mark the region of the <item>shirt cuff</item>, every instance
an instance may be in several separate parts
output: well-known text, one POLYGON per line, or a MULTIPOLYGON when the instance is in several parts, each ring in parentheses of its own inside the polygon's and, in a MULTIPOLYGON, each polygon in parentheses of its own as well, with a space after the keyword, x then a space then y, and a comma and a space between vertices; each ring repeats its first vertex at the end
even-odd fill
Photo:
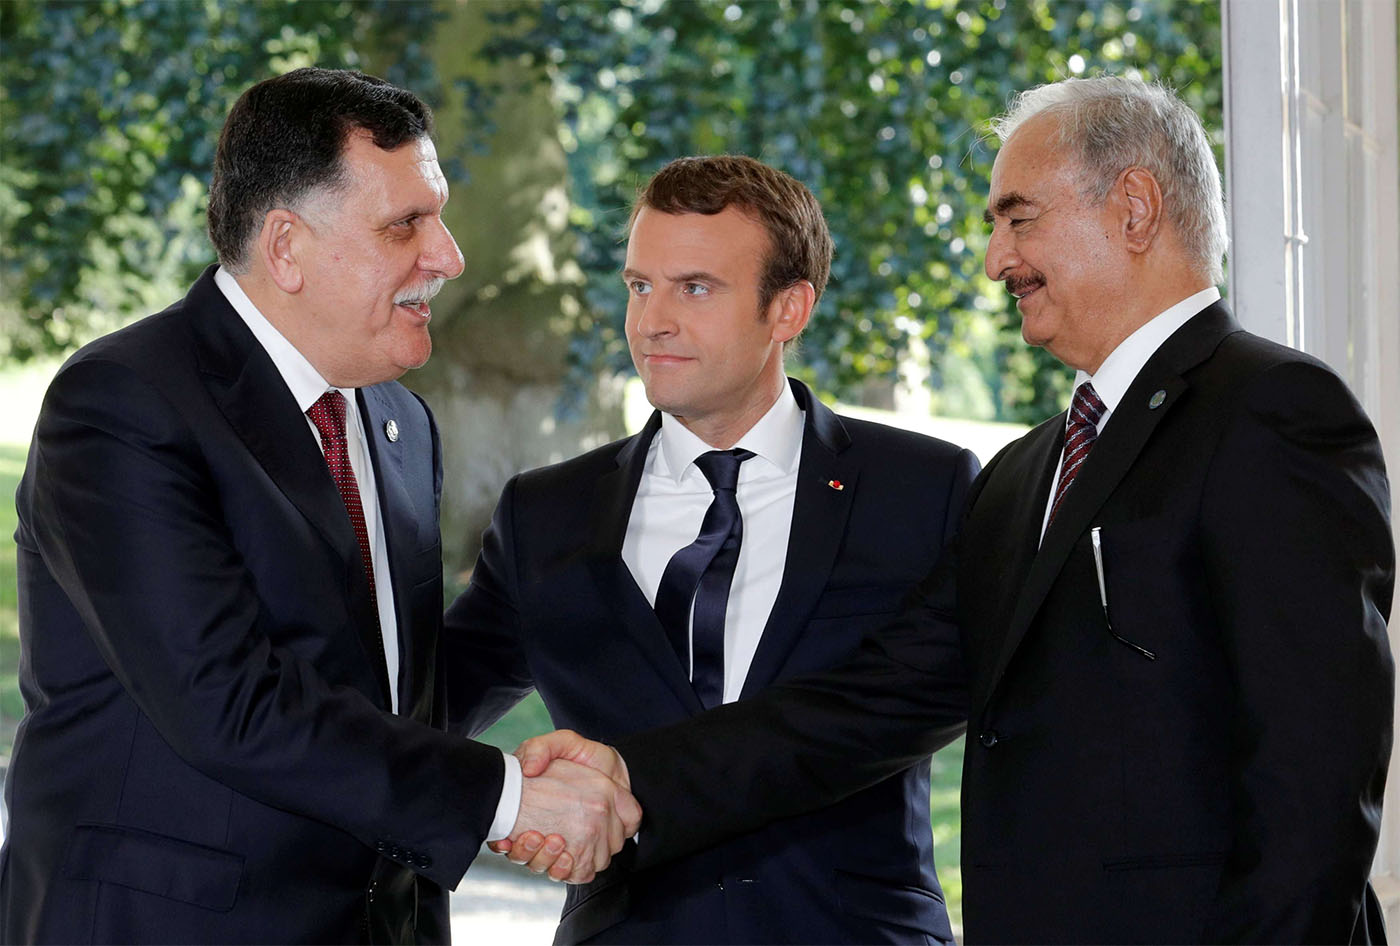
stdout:
POLYGON ((500 840, 508 837, 511 833, 518 817, 522 794, 523 778, 520 762, 515 756, 503 752, 505 765, 503 785, 495 816, 487 836, 487 840, 500 840))

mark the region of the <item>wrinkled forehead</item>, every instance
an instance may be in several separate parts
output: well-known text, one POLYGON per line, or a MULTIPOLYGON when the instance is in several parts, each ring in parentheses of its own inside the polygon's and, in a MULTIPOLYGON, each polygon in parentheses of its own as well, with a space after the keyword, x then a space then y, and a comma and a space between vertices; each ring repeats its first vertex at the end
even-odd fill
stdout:
POLYGON ((1009 195, 1031 196, 1070 182, 1077 177, 1077 167, 1072 150, 1060 142, 1058 122, 1052 114, 1033 116, 1014 131, 1002 145, 994 161, 989 188, 989 208, 993 209, 1009 195))

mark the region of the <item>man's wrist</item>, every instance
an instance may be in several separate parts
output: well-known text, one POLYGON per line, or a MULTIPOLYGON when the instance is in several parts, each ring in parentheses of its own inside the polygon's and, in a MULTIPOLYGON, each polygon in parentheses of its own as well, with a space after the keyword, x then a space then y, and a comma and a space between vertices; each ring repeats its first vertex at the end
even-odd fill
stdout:
POLYGON ((510 835, 518 818, 523 786, 523 778, 519 761, 512 755, 503 752, 505 768, 501 794, 493 821, 487 835, 487 840, 500 840, 510 835))

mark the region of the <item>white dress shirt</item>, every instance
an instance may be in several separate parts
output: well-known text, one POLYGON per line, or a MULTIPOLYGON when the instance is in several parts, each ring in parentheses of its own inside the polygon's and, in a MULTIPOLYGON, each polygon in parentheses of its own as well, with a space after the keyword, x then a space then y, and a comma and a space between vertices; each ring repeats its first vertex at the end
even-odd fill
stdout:
MULTIPOLYGON (((347 452, 359 491, 369 539, 380 626, 390 685, 391 709, 397 714, 399 704, 398 683, 400 661, 399 640, 392 581, 389 569, 382 514, 379 507, 374 469, 369 457, 366 438, 355 389, 335 388, 347 399, 346 428, 347 452)), ((326 391, 334 389, 310 363, 260 312, 233 276, 220 267, 215 274, 215 283, 267 353, 291 392, 317 442, 321 445, 320 432, 305 413, 326 391)), ((503 753, 507 761, 504 786, 489 839, 505 837, 514 825, 520 802, 522 777, 519 763, 513 756, 503 753)))
MULTIPOLYGON (((1113 412, 1147 362, 1167 339, 1198 313, 1221 298, 1219 290, 1213 286, 1192 295, 1173 305, 1145 323, 1124 340, 1111 352, 1092 376, 1081 370, 1076 372, 1074 391, 1085 381, 1091 381, 1095 391, 1106 408, 1096 425, 1098 433, 1102 434, 1113 412)), ((1043 540, 1063 459, 1063 450, 1053 476, 1042 522, 1041 536, 1043 540)), ((1066 416, 1066 431, 1070 419, 1066 416)))
MULTIPOLYGON (((736 495, 742 519, 742 541, 726 608, 724 639, 724 702, 737 701, 782 583, 793 512, 805 417, 786 381, 775 404, 735 445, 756 454, 740 466, 736 495)), ((628 524, 622 551, 623 560, 648 601, 654 605, 662 576, 673 554, 695 541, 714 495, 712 487, 693 461, 712 448, 669 414, 663 414, 660 432, 652 439, 628 524)))

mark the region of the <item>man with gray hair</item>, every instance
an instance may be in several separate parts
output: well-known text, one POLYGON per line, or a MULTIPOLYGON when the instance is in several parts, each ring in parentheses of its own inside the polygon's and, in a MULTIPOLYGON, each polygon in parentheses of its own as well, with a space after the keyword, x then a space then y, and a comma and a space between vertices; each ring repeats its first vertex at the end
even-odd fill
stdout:
POLYGON ((896 623, 870 638, 857 661, 673 728, 620 741, 615 752, 557 734, 525 747, 524 771, 558 754, 627 772, 645 811, 638 860, 656 859, 847 794, 946 742, 960 707, 947 695, 966 679, 968 735, 964 772, 962 853, 966 942, 1371 942, 1384 936, 1369 875, 1391 742, 1394 673, 1385 630, 1394 579, 1388 488, 1376 432, 1341 380, 1318 360, 1244 332, 1219 300, 1224 224, 1218 171, 1198 118, 1167 89, 1120 77, 1057 82, 1022 94, 995 127, 1003 141, 989 185, 987 273, 1017 297, 1026 342, 1045 347, 1078 374, 1072 406, 1003 450, 975 481, 960 534, 896 623), (751 783, 741 812, 714 796, 707 819, 680 819, 706 789, 700 773, 723 768, 729 783, 751 783))

